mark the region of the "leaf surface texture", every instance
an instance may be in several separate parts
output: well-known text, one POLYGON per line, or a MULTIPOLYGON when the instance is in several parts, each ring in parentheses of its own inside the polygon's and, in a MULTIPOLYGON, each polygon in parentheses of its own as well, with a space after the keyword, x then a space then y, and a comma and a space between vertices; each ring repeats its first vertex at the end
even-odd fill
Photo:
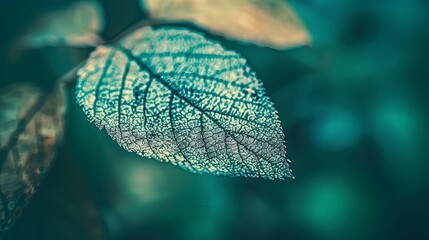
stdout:
POLYGON ((208 172, 220 175, 256 177, 262 177, 271 179, 292 177, 287 161, 282 128, 276 112, 261 83, 243 59, 235 52, 226 50, 219 44, 206 38, 202 35, 185 29, 169 28, 152 29, 145 26, 126 37, 116 46, 98 47, 78 73, 78 80, 76 94, 77 100, 90 121, 95 123, 100 129, 104 128, 125 149, 141 155, 172 163, 194 172, 208 172))

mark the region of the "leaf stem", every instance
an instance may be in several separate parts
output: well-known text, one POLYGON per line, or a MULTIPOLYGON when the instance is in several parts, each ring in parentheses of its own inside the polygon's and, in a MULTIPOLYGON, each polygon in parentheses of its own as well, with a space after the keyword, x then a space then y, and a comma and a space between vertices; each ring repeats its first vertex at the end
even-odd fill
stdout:
MULTIPOLYGON (((144 19, 132 24, 123 31, 109 41, 107 41, 103 44, 98 45, 98 46, 106 44, 106 45, 110 44, 114 44, 116 43, 125 36, 131 32, 132 32, 139 28, 146 26, 157 26, 171 24, 172 22, 161 20, 154 19, 150 18, 146 18, 144 19)), ((76 82, 77 78, 76 79, 76 74, 79 68, 85 64, 86 60, 87 59, 85 59, 70 70, 64 74, 57 80, 58 84, 64 84, 64 86, 69 87, 73 86, 76 82)), ((173 23, 177 24, 177 21, 173 23)))

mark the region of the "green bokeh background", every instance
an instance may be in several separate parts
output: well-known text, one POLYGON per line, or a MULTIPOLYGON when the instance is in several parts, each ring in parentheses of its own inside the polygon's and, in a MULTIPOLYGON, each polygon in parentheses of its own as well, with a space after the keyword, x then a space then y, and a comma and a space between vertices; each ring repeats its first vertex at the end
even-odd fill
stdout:
MULTIPOLYGON (((308 28, 313 40, 312 46, 280 51, 235 42, 209 34, 213 38, 243 55, 264 83, 268 94, 274 101, 284 128, 288 153, 296 179, 284 181, 222 177, 192 174, 172 165, 139 157, 120 148, 107 134, 88 122, 74 100, 74 89, 69 89, 69 108, 66 140, 50 173, 21 219, 8 234, 7 239, 111 239, 120 240, 145 239, 429 239, 429 196, 428 127, 429 63, 427 59, 429 38, 429 2, 424 0, 386 0, 370 1, 348 0, 290 0, 308 28)), ((84 59, 92 49, 50 48, 25 52, 18 56, 11 54, 12 47, 16 41, 41 13, 67 6, 72 0, 0 0, 0 89, 14 82, 33 82, 48 90, 58 77, 84 59)), ((146 15, 140 10, 137 0, 100 0, 105 12, 106 28, 102 34, 107 41, 146 15)))

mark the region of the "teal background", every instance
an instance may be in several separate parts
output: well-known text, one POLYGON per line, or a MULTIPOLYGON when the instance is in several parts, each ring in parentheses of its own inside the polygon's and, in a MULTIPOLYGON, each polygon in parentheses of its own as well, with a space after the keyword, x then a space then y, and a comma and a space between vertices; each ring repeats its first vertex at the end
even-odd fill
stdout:
MULTIPOLYGON (((67 136, 54 165, 41 188, 17 224, 8 234, 7 239, 114 239, 120 240, 143 239, 429 239, 428 125, 429 65, 427 60, 429 37, 429 2, 422 0, 387 0, 369 1, 347 0, 290 0, 308 28, 313 40, 311 47, 303 47, 282 51, 250 45, 244 45, 213 35, 207 34, 243 55, 263 82, 279 113, 285 131, 288 155, 296 179, 284 181, 222 177, 192 174, 172 165, 139 157, 120 148, 107 134, 88 122, 74 100, 74 89, 69 89, 69 102, 67 136)), ((34 82, 44 89, 49 89, 57 78, 84 59, 92 49, 54 48, 27 51, 16 57, 12 50, 14 43, 41 13, 63 7, 72 2, 68 0, 0 0, 0 89, 14 82, 34 82)), ((106 28, 102 35, 107 41, 146 15, 140 11, 137 0, 103 0, 106 28)))

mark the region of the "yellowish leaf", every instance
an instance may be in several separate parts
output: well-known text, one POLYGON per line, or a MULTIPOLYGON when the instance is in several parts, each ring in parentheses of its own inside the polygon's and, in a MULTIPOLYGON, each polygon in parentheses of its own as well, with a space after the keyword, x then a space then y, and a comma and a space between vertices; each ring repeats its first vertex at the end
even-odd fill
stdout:
POLYGON ((153 18, 158 19, 180 21, 190 21, 215 33, 230 38, 246 42, 251 42, 263 46, 279 49, 283 49, 310 44, 310 35, 300 19, 293 9, 286 1, 278 0, 143 0, 142 4, 149 12, 153 18))

